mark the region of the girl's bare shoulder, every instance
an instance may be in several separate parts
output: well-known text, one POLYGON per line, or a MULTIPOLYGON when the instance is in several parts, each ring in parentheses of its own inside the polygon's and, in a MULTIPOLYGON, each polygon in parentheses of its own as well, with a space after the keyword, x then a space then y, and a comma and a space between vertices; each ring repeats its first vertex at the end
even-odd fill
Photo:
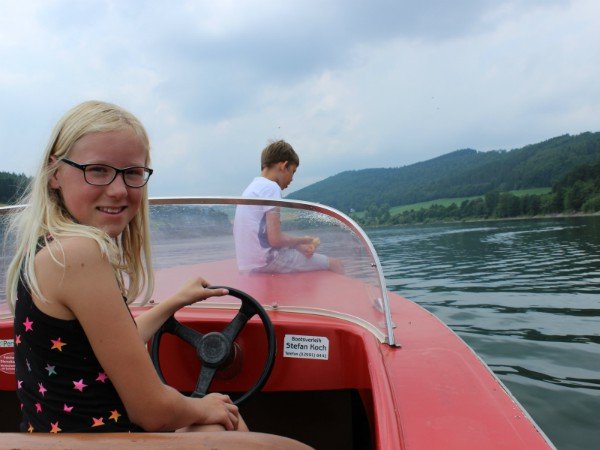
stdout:
POLYGON ((51 270, 68 270, 77 267, 81 267, 103 265, 108 263, 107 259, 102 255, 98 242, 93 238, 82 236, 69 236, 52 240, 48 245, 39 251, 36 257, 36 267, 51 270))

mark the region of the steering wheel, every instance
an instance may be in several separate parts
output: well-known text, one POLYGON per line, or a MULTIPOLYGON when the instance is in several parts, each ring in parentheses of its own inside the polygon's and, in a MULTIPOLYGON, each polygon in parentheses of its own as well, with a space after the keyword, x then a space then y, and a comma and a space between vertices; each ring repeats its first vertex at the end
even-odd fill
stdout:
POLYGON ((276 353, 276 341, 273 325, 265 310, 258 301, 243 291, 224 286, 211 286, 210 289, 216 289, 221 288, 228 289, 230 295, 242 301, 242 305, 234 318, 221 332, 211 332, 204 334, 183 325, 171 315, 154 335, 151 340, 151 359, 161 380, 166 384, 159 362, 159 349, 161 337, 165 333, 173 334, 194 347, 202 365, 192 397, 202 397, 206 395, 217 370, 227 365, 231 359, 235 340, 246 324, 254 315, 258 315, 265 330, 267 340, 268 352, 262 373, 254 385, 240 397, 234 401, 236 405, 240 404, 264 386, 272 370, 276 353))

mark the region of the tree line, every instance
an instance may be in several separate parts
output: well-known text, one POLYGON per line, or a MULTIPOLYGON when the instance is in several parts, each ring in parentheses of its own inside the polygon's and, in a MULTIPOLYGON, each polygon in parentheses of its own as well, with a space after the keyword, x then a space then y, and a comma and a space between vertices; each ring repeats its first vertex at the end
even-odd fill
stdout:
POLYGON ((0 204, 12 204, 18 201, 24 190, 30 181, 30 177, 28 177, 24 174, 18 174, 7 172, 0 172, 0 204))
POLYGON ((481 219, 496 219, 556 214, 592 213, 600 212, 600 159, 593 163, 579 166, 573 170, 553 185, 551 192, 539 195, 533 194, 518 196, 512 193, 495 189, 487 192, 481 197, 463 201, 459 204, 453 203, 448 206, 434 204, 428 208, 406 210, 400 213, 391 215, 389 204, 377 205, 372 203, 362 214, 350 213, 352 217, 364 226, 393 225, 447 221, 461 221, 481 219))

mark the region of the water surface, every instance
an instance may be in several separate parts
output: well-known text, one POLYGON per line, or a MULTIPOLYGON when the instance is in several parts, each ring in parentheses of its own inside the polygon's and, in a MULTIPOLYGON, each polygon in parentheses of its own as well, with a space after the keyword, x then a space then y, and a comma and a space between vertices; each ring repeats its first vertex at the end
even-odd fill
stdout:
POLYGON ((381 259, 389 289, 421 305, 436 315, 466 341, 500 378, 559 449, 600 449, 600 217, 575 218, 501 221, 448 225, 428 225, 367 230, 381 259))

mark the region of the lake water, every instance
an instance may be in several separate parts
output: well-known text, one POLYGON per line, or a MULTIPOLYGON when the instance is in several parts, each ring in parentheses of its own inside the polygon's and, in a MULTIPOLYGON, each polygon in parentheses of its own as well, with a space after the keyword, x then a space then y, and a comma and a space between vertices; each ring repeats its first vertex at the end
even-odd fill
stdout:
POLYGON ((467 342, 499 377, 559 449, 600 449, 600 216, 554 219, 522 220, 372 229, 366 230, 379 254, 390 290, 418 303, 437 316, 467 342))

